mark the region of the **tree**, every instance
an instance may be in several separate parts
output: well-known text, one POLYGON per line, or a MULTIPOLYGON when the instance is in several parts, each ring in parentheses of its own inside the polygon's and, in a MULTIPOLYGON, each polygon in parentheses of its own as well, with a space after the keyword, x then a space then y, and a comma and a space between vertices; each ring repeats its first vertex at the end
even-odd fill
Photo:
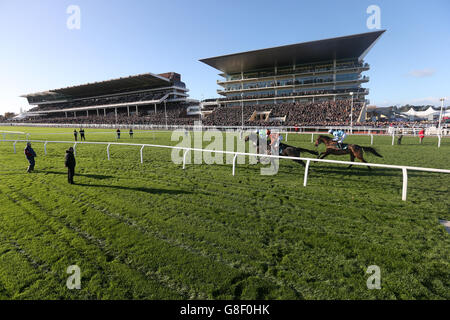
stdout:
POLYGON ((7 119, 12 118, 16 116, 16 114, 12 112, 6 112, 4 115, 5 118, 7 119))

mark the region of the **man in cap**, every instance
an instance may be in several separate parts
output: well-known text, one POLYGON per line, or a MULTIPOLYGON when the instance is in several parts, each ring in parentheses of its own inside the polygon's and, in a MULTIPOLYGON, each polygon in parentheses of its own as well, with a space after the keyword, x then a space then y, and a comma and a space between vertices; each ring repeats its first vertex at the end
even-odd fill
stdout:
POLYGON ((24 152, 28 161, 29 161, 29 166, 27 170, 28 173, 30 173, 34 170, 35 164, 35 159, 33 159, 37 156, 34 150, 32 149, 31 144, 30 142, 27 142, 27 146, 24 150, 24 152))
POLYGON ((65 163, 65 167, 69 168, 68 169, 68 181, 70 184, 74 184, 73 178, 75 173, 76 160, 75 159, 73 147, 70 147, 67 151, 66 149, 65 163))

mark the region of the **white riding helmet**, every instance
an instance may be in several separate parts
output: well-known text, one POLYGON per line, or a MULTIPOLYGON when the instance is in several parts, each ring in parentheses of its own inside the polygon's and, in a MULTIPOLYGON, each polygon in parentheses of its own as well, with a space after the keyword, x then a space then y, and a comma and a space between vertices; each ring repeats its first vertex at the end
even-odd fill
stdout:
POLYGON ((333 129, 329 129, 328 133, 331 134, 333 133, 333 129))

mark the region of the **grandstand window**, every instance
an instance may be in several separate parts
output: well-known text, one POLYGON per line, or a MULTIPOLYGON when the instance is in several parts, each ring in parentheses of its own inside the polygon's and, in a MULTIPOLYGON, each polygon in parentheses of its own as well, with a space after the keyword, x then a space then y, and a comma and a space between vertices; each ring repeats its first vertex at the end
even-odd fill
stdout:
POLYGON ((350 73, 348 74, 337 74, 336 77, 336 81, 342 81, 357 80, 359 78, 359 74, 355 73, 350 73))

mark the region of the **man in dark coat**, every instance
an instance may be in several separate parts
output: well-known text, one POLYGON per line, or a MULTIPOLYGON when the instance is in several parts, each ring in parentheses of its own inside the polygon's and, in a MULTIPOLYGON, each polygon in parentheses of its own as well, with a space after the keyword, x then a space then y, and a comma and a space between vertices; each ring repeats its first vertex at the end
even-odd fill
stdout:
POLYGON ((129 130, 130 139, 131 138, 133 138, 133 131, 131 127, 129 130))
POLYGON ((121 134, 119 127, 116 131, 117 137, 117 139, 120 139, 120 132, 121 134))
POLYGON ((78 133, 75 128, 74 133, 73 131, 75 141, 77 141, 77 137, 78 133))
POLYGON ((35 164, 35 159, 33 159, 37 156, 34 150, 32 149, 30 141, 29 143, 28 141, 27 146, 24 150, 24 152, 28 161, 29 161, 29 168, 28 166, 27 172, 30 173, 34 170, 35 164))
POLYGON ((75 159, 73 147, 70 147, 67 151, 66 149, 65 163, 65 167, 69 168, 68 169, 68 181, 70 184, 74 184, 73 178, 75 173, 76 160, 75 159))
POLYGON ((80 128, 79 133, 80 131, 80 141, 84 141, 83 140, 85 141, 85 132, 83 128, 80 128))

